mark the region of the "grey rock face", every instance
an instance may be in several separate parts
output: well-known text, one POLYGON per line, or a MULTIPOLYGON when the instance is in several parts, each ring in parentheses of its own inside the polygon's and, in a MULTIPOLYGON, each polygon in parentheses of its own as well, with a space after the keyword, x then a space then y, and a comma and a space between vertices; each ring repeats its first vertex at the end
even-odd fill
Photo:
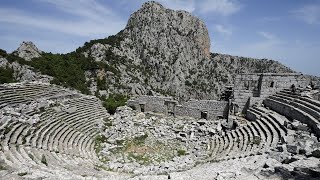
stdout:
POLYGON ((206 26, 200 19, 185 11, 176 11, 167 9, 160 4, 155 2, 147 2, 136 12, 131 15, 129 20, 125 29, 116 35, 117 42, 108 44, 97 43, 91 46, 84 54, 114 67, 119 73, 112 76, 108 75, 106 77, 109 91, 114 93, 125 92, 138 95, 152 93, 160 93, 174 96, 181 100, 185 100, 189 98, 202 99, 218 99, 226 84, 233 84, 233 80, 236 74, 240 73, 269 72, 291 72, 293 71, 275 61, 267 60, 259 60, 234 56, 210 53, 210 40, 206 26), (115 60, 106 56, 111 54, 120 59, 115 60))
POLYGON ((45 83, 49 83, 52 79, 53 81, 53 77, 46 75, 44 75, 38 72, 35 72, 31 67, 26 65, 22 65, 17 62, 14 62, 10 63, 7 59, 3 58, 0 58, 0 67, 13 69, 14 73, 14 77, 17 81, 21 82, 26 81, 37 81, 45 83))
POLYGON ((26 41, 22 42, 19 48, 15 51, 13 53, 18 56, 25 59, 26 61, 30 61, 32 58, 41 57, 41 55, 42 51, 37 48, 33 42, 24 42, 26 41))

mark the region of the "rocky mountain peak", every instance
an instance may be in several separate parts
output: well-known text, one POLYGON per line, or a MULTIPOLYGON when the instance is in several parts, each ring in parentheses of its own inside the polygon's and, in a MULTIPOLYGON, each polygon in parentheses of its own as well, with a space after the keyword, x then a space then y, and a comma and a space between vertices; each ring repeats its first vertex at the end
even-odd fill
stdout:
POLYGON ((41 57, 41 55, 42 51, 38 49, 34 43, 30 41, 23 41, 20 45, 20 47, 16 50, 13 53, 18 56, 25 59, 25 60, 30 61, 32 58, 41 57))
POLYGON ((147 2, 146 2, 143 4, 141 9, 165 9, 163 5, 155 1, 149 1, 147 2))
POLYGON ((143 4, 141 8, 136 12, 132 14, 125 29, 124 34, 131 40, 131 44, 136 44, 138 53, 145 55, 149 53, 144 50, 152 51, 150 53, 156 53, 166 57, 161 59, 165 61, 184 62, 182 63, 196 62, 210 57, 210 38, 205 24, 200 19, 185 11, 178 11, 167 9, 157 2, 151 1, 143 4))
MULTIPOLYGON (((173 96, 182 101, 190 98, 199 99, 218 99, 227 84, 232 84, 236 74, 241 73, 286 72, 291 72, 291 70, 275 61, 260 60, 221 54, 210 54, 210 40, 207 28, 203 21, 186 11, 179 11, 168 9, 155 1, 150 1, 143 4, 142 7, 131 15, 125 28, 116 35, 103 39, 90 41, 82 48, 83 54, 87 57, 92 57, 95 61, 106 64, 104 71, 103 68, 95 72, 87 73, 87 79, 92 78, 91 83, 96 79, 100 80, 96 83, 101 95, 110 92, 121 94, 124 92, 131 94, 160 94, 173 96), (104 83, 106 87, 101 87, 104 83)), ((94 94, 97 89, 93 82, 90 88, 94 94)))

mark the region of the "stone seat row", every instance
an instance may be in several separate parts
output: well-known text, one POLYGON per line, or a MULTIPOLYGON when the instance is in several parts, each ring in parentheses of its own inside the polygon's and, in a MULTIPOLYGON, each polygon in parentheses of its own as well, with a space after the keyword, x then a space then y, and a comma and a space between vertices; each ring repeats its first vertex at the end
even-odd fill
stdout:
POLYGON ((315 133, 317 137, 320 137, 320 102, 315 100, 300 96, 284 90, 274 95, 267 98, 264 102, 265 105, 274 111, 289 118, 298 120, 308 125, 311 130, 315 133))
POLYGON ((216 135, 213 137, 212 144, 211 160, 216 160, 216 161, 249 156, 264 152, 271 148, 277 146, 277 144, 285 139, 284 137, 287 135, 287 131, 284 125, 284 121, 287 121, 287 119, 262 107, 253 107, 248 110, 248 118, 250 121, 245 125, 239 127, 234 130, 228 131, 222 135, 216 135))
MULTIPOLYGON (((45 141, 41 145, 35 146, 29 145, 26 141, 25 137, 32 128, 29 124, 24 124, 20 122, 12 122, 7 126, 10 131, 5 134, 5 139, 2 141, 1 146, 2 151, 5 155, 9 154, 10 155, 8 159, 14 164, 16 164, 14 160, 22 161, 20 155, 12 155, 16 150, 15 148, 21 147, 26 148, 33 149, 32 154, 36 154, 40 152, 38 151, 46 152, 46 156, 51 159, 49 155, 54 156, 58 156, 58 158, 63 159, 57 161, 64 161, 64 164, 75 164, 74 159, 81 159, 81 161, 79 162, 90 161, 92 165, 97 159, 96 155, 94 153, 94 138, 96 134, 83 134, 71 128, 64 128, 63 131, 60 131, 60 135, 65 134, 64 132, 68 132, 68 138, 66 138, 67 135, 61 136, 57 136, 51 135, 57 138, 52 138, 48 141, 49 138, 45 137, 45 141), (70 157, 65 160, 64 156, 70 157), (47 142, 47 144, 44 143, 47 142), (41 148, 38 147, 41 146, 41 148)), ((22 164, 25 164, 29 161, 25 160, 22 164)), ((62 164, 60 163, 56 163, 57 165, 62 164)), ((47 163, 51 163, 51 161, 47 163)), ((57 157, 54 158, 57 159, 57 157)))

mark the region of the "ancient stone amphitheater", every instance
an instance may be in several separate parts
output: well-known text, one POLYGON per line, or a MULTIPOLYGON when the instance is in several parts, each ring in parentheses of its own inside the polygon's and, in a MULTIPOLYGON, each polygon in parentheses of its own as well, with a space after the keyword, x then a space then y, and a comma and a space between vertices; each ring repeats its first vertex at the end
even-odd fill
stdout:
MULTIPOLYGON (((229 116, 237 123, 237 127, 223 129, 218 132, 205 135, 209 142, 206 146, 206 153, 199 162, 203 163, 207 162, 212 165, 211 170, 217 174, 208 174, 207 166, 200 165, 193 169, 182 172, 168 171, 161 175, 151 175, 158 173, 150 171, 141 174, 152 174, 146 175, 118 172, 112 172, 113 169, 99 169, 103 164, 96 153, 96 137, 102 134, 101 128, 105 120, 110 116, 102 105, 100 100, 93 96, 89 96, 54 85, 41 83, 32 83, 17 83, 0 85, 0 135, 1 141, 0 162, 1 168, 0 175, 1 179, 45 178, 50 179, 80 179, 90 178, 117 179, 141 178, 150 179, 189 179, 198 178, 202 179, 217 178, 220 174, 213 169, 227 165, 223 163, 230 162, 234 165, 237 160, 241 165, 241 159, 258 157, 262 162, 265 154, 272 154, 271 151, 280 152, 278 154, 291 153, 295 160, 287 160, 294 162, 310 160, 315 163, 315 167, 308 167, 307 173, 310 177, 319 178, 319 157, 320 147, 319 143, 320 129, 320 103, 316 98, 304 97, 302 95, 305 89, 301 88, 294 91, 284 88, 275 92, 264 99, 263 104, 255 103, 246 109, 246 116, 229 116), (298 132, 304 132, 309 140, 312 139, 313 146, 309 149, 303 140, 299 141, 300 145, 296 144, 298 132), (298 159, 293 155, 300 155, 310 159, 302 158, 298 159), (295 120, 298 120, 299 124, 295 126, 295 120)), ((248 172, 242 174, 253 179, 265 179, 265 175, 248 176, 248 172)), ((297 163, 292 166, 292 172, 301 171, 295 167, 302 164, 297 163)), ((261 168, 270 168, 271 165, 266 162, 261 168)), ((250 164, 259 166, 256 159, 250 164)), ((241 173, 232 178, 241 179, 241 173)), ((219 178, 229 179, 229 176, 223 176, 219 178)), ((201 131, 194 131, 195 136, 201 131)), ((194 166, 200 163, 195 162, 194 166)))
POLYGON ((7 166, 24 171, 31 168, 46 171, 53 171, 66 169, 71 170, 75 170, 80 172, 85 170, 94 173, 93 169, 95 164, 99 161, 95 153, 94 146, 94 138, 99 133, 98 128, 99 122, 108 115, 107 111, 102 106, 99 100, 93 96, 85 96, 60 87, 48 84, 28 83, 9 84, 0 86, 1 127, 0 128, 1 136, 1 152, 2 168, 5 168, 3 162, 7 166))

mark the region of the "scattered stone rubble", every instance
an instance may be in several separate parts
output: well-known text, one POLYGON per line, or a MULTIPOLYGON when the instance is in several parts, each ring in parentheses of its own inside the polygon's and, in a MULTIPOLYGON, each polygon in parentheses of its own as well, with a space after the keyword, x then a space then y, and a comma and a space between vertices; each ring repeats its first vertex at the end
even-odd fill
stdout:
MULTIPOLYGON (((245 179, 245 177, 252 179, 261 179, 270 178, 279 179, 294 176, 295 172, 300 177, 320 177, 320 166, 320 153, 319 149, 320 145, 319 141, 315 135, 313 135, 307 125, 295 120, 287 122, 288 134, 283 144, 279 143, 278 147, 268 150, 265 154, 233 159, 210 164, 205 163, 209 156, 207 150, 210 138, 214 134, 224 134, 227 129, 223 130, 222 123, 215 121, 200 120, 181 118, 167 117, 157 114, 151 114, 137 113, 128 107, 119 107, 114 115, 105 120, 105 129, 103 134, 106 138, 106 142, 102 144, 103 147, 99 154, 99 158, 103 161, 106 168, 113 171, 124 172, 136 174, 142 178, 160 178, 164 176, 155 176, 151 174, 168 174, 163 177, 186 177, 184 179, 190 179, 199 171, 205 174, 198 178, 205 179, 209 177, 215 177, 218 179, 245 179), (148 134, 141 145, 135 150, 140 150, 143 148, 150 148, 160 144, 165 144, 165 148, 161 151, 168 151, 168 153, 160 152, 153 154, 147 151, 130 151, 126 143, 135 138, 148 134), (203 172, 209 169, 212 173, 211 176, 203 172), (178 150, 184 150, 185 154, 179 155, 178 150), (141 158, 131 158, 133 154, 141 158), (232 165, 232 169, 226 168, 232 165), (186 171, 180 173, 176 171, 186 171)), ((234 123, 239 124, 240 118, 236 118, 234 123)))
POLYGON ((116 115, 107 118, 104 135, 108 139, 103 145, 103 149, 100 153, 100 158, 107 157, 108 161, 104 164, 113 170, 127 172, 132 172, 136 174, 164 173, 165 172, 186 170, 194 166, 198 163, 207 159, 208 155, 207 149, 210 144, 210 137, 217 133, 221 132, 221 124, 217 121, 208 121, 204 119, 198 120, 191 118, 182 118, 166 117, 162 115, 137 113, 128 107, 124 106, 117 109, 116 115), (130 147, 122 149, 130 140, 144 136, 147 136, 141 146, 137 145, 136 151, 130 151, 130 147), (130 158, 130 156, 141 156, 144 161, 136 160, 139 158, 130 158), (158 148, 162 149, 160 151, 154 150, 158 148), (138 152, 145 148, 142 153, 138 152))

